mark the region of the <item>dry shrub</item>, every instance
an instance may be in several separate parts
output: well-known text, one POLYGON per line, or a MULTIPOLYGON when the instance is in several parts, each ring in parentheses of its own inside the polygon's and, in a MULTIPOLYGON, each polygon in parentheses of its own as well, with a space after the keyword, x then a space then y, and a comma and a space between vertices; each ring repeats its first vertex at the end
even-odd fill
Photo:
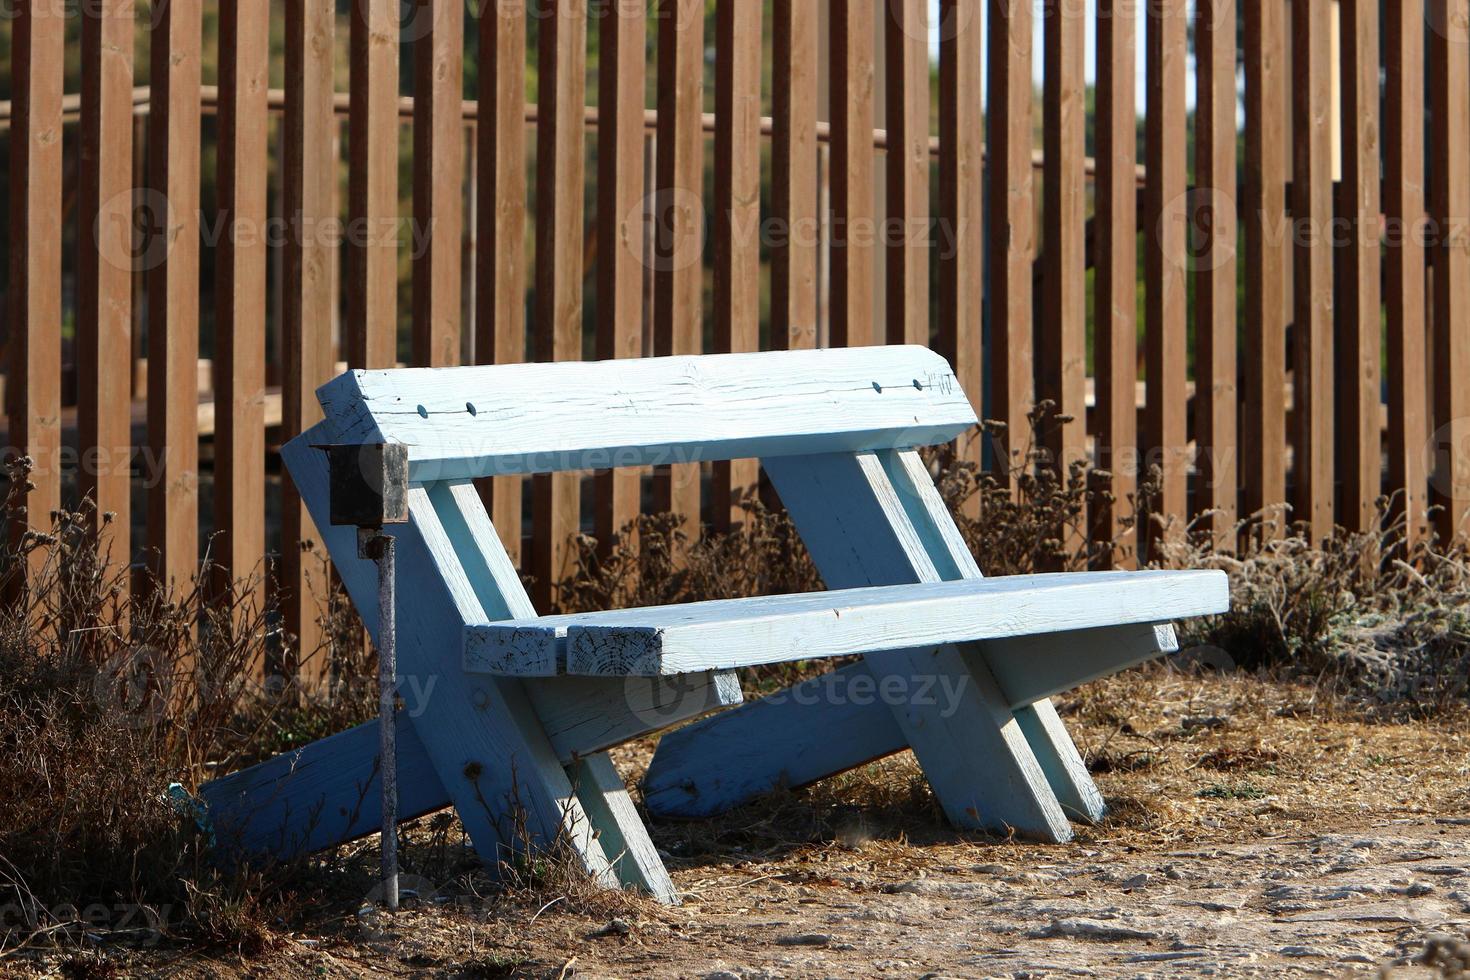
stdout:
POLYGON ((558 586, 560 611, 568 613, 753 596, 808 592, 822 588, 820 576, 786 512, 767 507, 754 492, 747 492, 739 502, 745 518, 727 534, 706 533, 692 544, 683 528, 684 518, 671 514, 643 515, 621 530, 615 541, 605 544, 585 535, 577 536, 575 572, 558 586))
MULTIPOLYGON (((967 544, 985 575, 1009 575, 1085 569, 1109 551, 1125 563, 1133 552, 1126 533, 1132 521, 1125 521, 1125 532, 1118 541, 1089 543, 1088 515, 1113 502, 1110 474, 1074 460, 1063 474, 1045 447, 1047 439, 1058 427, 1076 423, 1071 416, 1056 414, 1053 402, 1043 400, 1027 415, 1027 430, 1016 461, 1006 471, 981 470, 972 462, 957 460, 948 446, 928 453, 930 468, 967 544)), ((1003 422, 986 421, 982 428, 991 439, 1006 439, 1008 426, 1003 422)), ((1133 505, 1122 508, 1132 514, 1133 505)))
POLYGON ((1351 532, 1340 528, 1320 543, 1314 543, 1304 527, 1280 534, 1278 513, 1257 515, 1236 528, 1242 546, 1233 555, 1210 546, 1207 535, 1187 534, 1164 544, 1156 563, 1162 567, 1204 567, 1225 569, 1231 579, 1232 609, 1228 614, 1183 624, 1185 640, 1220 648, 1241 668, 1279 670, 1295 677, 1314 677, 1372 709, 1421 716, 1438 712, 1470 696, 1470 557, 1464 537, 1447 544, 1428 534, 1407 545, 1404 518, 1391 518, 1390 500, 1380 500, 1381 531, 1351 532))
MULTIPOLYGON (((110 518, 85 503, 79 511, 51 514, 50 532, 21 531, 0 545, 0 912, 0 949, 36 936, 62 942, 88 934, 148 940, 169 932, 245 948, 262 945, 267 906, 279 914, 282 899, 298 886, 298 868, 225 869, 212 860, 210 834, 191 793, 204 781, 270 753, 290 729, 306 726, 322 734, 356 720, 357 704, 327 687, 322 698, 296 698, 279 683, 268 689, 261 678, 287 645, 275 610, 258 605, 249 582, 226 584, 208 564, 187 591, 168 593, 146 586, 133 592, 129 565, 110 560, 110 518)), ((7 469, 6 531, 28 526, 22 495, 29 463, 23 460, 7 469)), ((328 675, 357 669, 350 657, 328 675)))

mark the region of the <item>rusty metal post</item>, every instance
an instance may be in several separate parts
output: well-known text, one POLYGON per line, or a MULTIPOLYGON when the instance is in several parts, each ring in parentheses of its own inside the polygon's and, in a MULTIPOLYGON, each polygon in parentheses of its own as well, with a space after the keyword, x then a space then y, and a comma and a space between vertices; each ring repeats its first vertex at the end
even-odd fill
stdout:
POLYGON ((398 911, 399 901, 396 838, 397 812, 396 739, 395 724, 396 692, 396 578, 394 537, 374 528, 359 528, 359 555, 377 562, 379 582, 378 674, 380 690, 379 720, 380 724, 381 813, 382 819, 380 869, 386 904, 391 911, 398 911))
POLYGON ((382 531, 385 525, 406 523, 409 519, 407 502, 408 466, 406 446, 391 444, 321 446, 328 454, 330 473, 330 518, 332 525, 357 527, 359 557, 377 563, 379 588, 378 648, 381 802, 381 880, 385 901, 391 912, 399 908, 396 836, 398 794, 397 789, 395 719, 396 703, 396 574, 395 537, 382 531))

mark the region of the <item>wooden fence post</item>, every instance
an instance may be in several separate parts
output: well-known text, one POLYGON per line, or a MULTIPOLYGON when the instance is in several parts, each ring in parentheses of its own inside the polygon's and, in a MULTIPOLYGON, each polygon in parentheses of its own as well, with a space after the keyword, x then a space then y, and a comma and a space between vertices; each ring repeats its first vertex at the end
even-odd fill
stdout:
MULTIPOLYGON (((657 176, 659 199, 654 227, 656 260, 654 353, 658 356, 699 353, 702 349, 703 141, 704 0, 668 0, 659 6, 658 37, 658 143, 657 176)), ((701 518, 700 465, 696 462, 656 468, 654 479, 654 509, 670 511, 685 518, 684 530, 691 541, 699 537, 701 518)))
POLYGON ((399 10, 395 0, 351 0, 350 16, 349 156, 346 359, 350 368, 390 368, 397 362, 398 139, 399 10))
POLYGON ((927 0, 887 0, 884 35, 886 60, 888 231, 886 244, 887 296, 886 342, 929 345, 929 254, 931 239, 929 224, 930 153, 929 146, 929 70, 927 0))
POLYGON ((1197 0, 1195 41, 1199 98, 1196 116, 1195 198, 1190 209, 1191 259, 1194 263, 1196 344, 1195 435, 1197 444, 1195 514, 1211 513, 1206 524, 1216 549, 1233 552, 1238 503, 1237 421, 1239 397, 1237 371, 1236 154, 1237 150, 1235 62, 1237 17, 1235 0, 1197 0))
POLYGON ((1039 397, 1054 401, 1058 413, 1076 420, 1053 428, 1045 434, 1047 450, 1064 480, 1070 465, 1086 456, 1086 173, 1085 5, 1079 0, 1046 0, 1044 7, 1044 90, 1043 253, 1042 348, 1038 353, 1039 397))
POLYGON ((1330 234, 1333 214, 1332 146, 1331 141, 1330 0, 1295 0, 1292 6, 1293 74, 1293 129, 1292 212, 1294 249, 1293 370, 1296 422, 1295 445, 1295 519, 1304 524, 1313 540, 1319 541, 1331 534, 1334 526, 1334 453, 1333 254, 1330 234))
POLYGON ((79 443, 83 453, 79 469, 79 491, 94 501, 100 526, 102 514, 114 514, 103 543, 104 553, 126 569, 131 559, 131 426, 133 225, 132 212, 134 6, 129 0, 108 0, 82 8, 82 81, 78 229, 77 342, 79 443))
POLYGON ((1113 501, 1092 515, 1094 540, 1112 545, 1100 554, 1100 564, 1112 568, 1127 533, 1127 516, 1136 510, 1130 500, 1137 488, 1139 462, 1137 432, 1137 130, 1135 92, 1138 0, 1100 0, 1098 11, 1097 157, 1095 345, 1096 434, 1100 467, 1110 473, 1113 501))
MULTIPOLYGON (((218 174, 220 207, 227 223, 217 247, 217 308, 215 366, 216 428, 215 463, 215 517, 222 573, 231 580, 264 575, 265 539, 266 240, 268 153, 269 4, 260 0, 224 0, 220 12, 220 66, 218 174)), ((263 589, 254 591, 255 603, 264 603, 263 589)))
MULTIPOLYGON (((714 170, 714 347, 716 352, 751 352, 760 349, 760 172, 761 60, 762 5, 725 0, 717 6, 716 123, 714 170)), ((711 512, 714 529, 726 533, 743 518, 737 494, 757 484, 760 469, 756 459, 714 462, 711 483, 711 512)))
POLYGON ((199 282, 200 92, 201 8, 199 0, 157 0, 150 42, 149 193, 145 196, 143 218, 151 235, 142 259, 150 266, 148 286, 148 429, 150 446, 155 455, 154 485, 149 488, 147 528, 156 582, 164 595, 191 588, 198 568, 198 442, 197 405, 199 282))
POLYGON ((1429 431, 1426 362, 1426 301, 1424 157, 1424 0, 1399 0, 1386 6, 1384 48, 1386 73, 1384 123, 1384 215, 1389 234, 1385 255, 1384 294, 1387 317, 1388 373, 1388 491, 1395 498, 1391 517, 1403 516, 1407 547, 1425 533, 1428 502, 1425 451, 1429 431))
POLYGON ((1032 20, 1030 0, 990 0, 987 140, 990 200, 987 206, 990 274, 990 417, 1006 423, 1009 431, 996 449, 996 467, 1005 475, 1022 466, 1029 434, 1024 431, 1033 400, 1033 346, 1032 265, 1035 242, 1032 158, 1032 20))
POLYGON ((1434 450, 1433 499, 1441 508, 1437 529, 1444 540, 1463 532, 1466 513, 1470 508, 1470 387, 1465 382, 1470 376, 1470 155, 1464 150, 1470 138, 1470 0, 1430 0, 1430 114, 1434 121, 1431 196, 1431 210, 1435 231, 1433 331, 1434 450))
POLYGON ((832 346, 864 346, 883 340, 875 334, 873 310, 876 272, 873 223, 875 150, 874 145, 874 0, 833 0, 831 18, 831 175, 832 229, 830 287, 830 342, 832 346))
MULTIPOLYGON (((983 155, 980 94, 983 41, 980 0, 943 0, 940 7, 940 44, 939 279, 937 348, 950 362, 961 385, 974 405, 983 405, 982 345, 984 256, 982 201, 983 155)), ((958 459, 978 465, 982 463, 979 431, 961 437, 957 444, 958 459)), ((979 516, 979 494, 974 494, 963 503, 966 516, 979 516)))
MULTIPOLYGON (((283 373, 283 440, 293 438, 322 418, 314 390, 332 374, 330 314, 335 300, 329 289, 326 223, 335 220, 332 187, 338 176, 330 136, 334 122, 333 97, 334 4, 329 0, 288 0, 286 7, 286 98, 283 129, 284 152, 282 208, 287 224, 283 269, 282 349, 283 373)), ((297 678, 308 689, 325 680, 328 669, 320 620, 330 582, 325 552, 317 547, 322 540, 288 475, 283 478, 281 599, 288 631, 297 636, 297 678)))
POLYGON ((775 76, 783 81, 773 90, 772 203, 774 240, 771 247, 771 348, 797 349, 814 347, 817 333, 817 65, 818 41, 817 4, 811 0, 773 0, 773 56, 775 76))
MULTIPOLYGON (((1245 129, 1245 234, 1246 244, 1244 331, 1245 420, 1242 442, 1244 453, 1244 510, 1252 516, 1286 502, 1286 279, 1290 233, 1286 218, 1286 176, 1288 139, 1284 128, 1288 89, 1285 74, 1285 10, 1272 0, 1246 0, 1244 26, 1246 124, 1245 129)), ((1284 532, 1283 514, 1261 526, 1264 533, 1284 532)))
MULTIPOLYGON (((540 95, 538 120, 535 357, 536 361, 575 360, 582 356, 583 258, 584 107, 587 9, 585 0, 554 0, 550 12, 540 23, 540 95)), ((570 571, 571 539, 580 526, 580 479, 578 473, 558 472, 533 477, 533 547, 528 569, 535 578, 533 597, 538 610, 549 612, 554 602, 556 583, 570 571)))
MULTIPOLYGON (((527 199, 526 118, 526 8, 516 0, 482 0, 479 27, 479 85, 477 221, 479 225, 476 278, 476 360, 481 363, 520 363, 526 359, 526 217, 527 199)), ((494 478, 481 486, 489 489, 491 520, 513 563, 521 560, 523 477, 515 475, 494 478)))

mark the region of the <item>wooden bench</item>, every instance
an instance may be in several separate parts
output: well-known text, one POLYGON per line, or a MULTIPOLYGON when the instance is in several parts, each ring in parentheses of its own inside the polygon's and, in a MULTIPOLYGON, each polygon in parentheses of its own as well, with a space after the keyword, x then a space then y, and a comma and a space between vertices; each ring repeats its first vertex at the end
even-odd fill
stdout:
MULTIPOLYGON (((283 448, 286 463, 368 631, 376 630, 375 569, 357 556, 354 529, 327 526, 327 464, 313 445, 397 442, 410 447, 410 523, 390 528, 398 551, 399 799, 405 820, 453 804, 476 849, 492 865, 521 846, 565 839, 591 874, 675 901, 672 884, 606 749, 723 708, 662 738, 643 785, 652 814, 692 818, 720 812, 778 787, 803 785, 910 747, 952 824, 1056 841, 1070 838, 1069 819, 1097 820, 1105 805, 1048 697, 1177 648, 1170 620, 1225 611, 1228 585, 1222 572, 1083 573, 984 580, 915 449, 952 440, 976 425, 976 416, 944 359, 921 347, 892 347, 556 364, 350 372, 319 390, 326 420, 283 448), (760 458, 831 592, 538 618, 471 481, 488 476, 746 458, 760 458), (751 665, 852 655, 861 659, 778 694, 743 704, 734 670, 751 665)), ((334 845, 377 829, 377 727, 366 725, 209 784, 203 791, 218 830, 247 850, 287 854, 334 845)))

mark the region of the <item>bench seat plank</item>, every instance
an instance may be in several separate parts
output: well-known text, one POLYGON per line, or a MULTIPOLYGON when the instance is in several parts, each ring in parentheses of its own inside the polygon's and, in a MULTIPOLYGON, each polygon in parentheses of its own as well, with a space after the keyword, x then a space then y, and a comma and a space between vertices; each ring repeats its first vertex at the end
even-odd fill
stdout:
POLYGON ((919 446, 950 441, 976 424, 976 414, 943 357, 917 346, 816 350, 620 360, 348 372, 317 390, 340 443, 399 442, 410 447, 411 480, 424 483, 491 476, 919 446))
POLYGON ((465 669, 477 672, 514 671, 517 664, 564 663, 567 674, 597 676, 659 676, 766 664, 1143 623, 1154 623, 1224 612, 1228 607, 1228 577, 1221 571, 1142 571, 1045 574, 861 588, 830 592, 728 600, 553 617, 467 627, 465 669))

